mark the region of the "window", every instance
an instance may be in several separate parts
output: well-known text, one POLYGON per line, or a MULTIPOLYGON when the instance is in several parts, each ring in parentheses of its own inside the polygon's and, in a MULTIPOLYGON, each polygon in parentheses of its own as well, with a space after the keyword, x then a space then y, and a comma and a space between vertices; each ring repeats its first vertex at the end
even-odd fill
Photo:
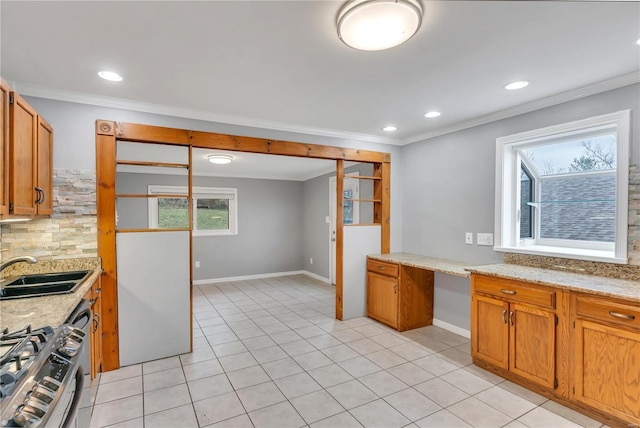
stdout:
MULTIPOLYGON (((193 201, 193 236, 233 235, 237 235, 237 189, 229 188, 194 187, 192 191, 193 201)), ((149 198, 149 228, 183 228, 188 227, 187 198, 163 198, 149 198)), ((156 194, 173 195, 187 195, 187 188, 183 186, 171 186, 149 185, 148 190, 150 195, 156 194)))
POLYGON ((497 138, 496 177, 496 246, 494 250, 619 263, 627 263, 627 243, 629 148, 629 110, 505 137, 497 138))

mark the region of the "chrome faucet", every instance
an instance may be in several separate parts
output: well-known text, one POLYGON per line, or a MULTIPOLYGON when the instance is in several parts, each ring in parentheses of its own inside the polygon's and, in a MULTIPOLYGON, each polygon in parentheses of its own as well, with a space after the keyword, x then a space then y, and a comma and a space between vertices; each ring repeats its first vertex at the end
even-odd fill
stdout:
POLYGON ((39 261, 34 257, 30 256, 22 256, 20 257, 16 257, 8 260, 4 263, 0 264, 0 272, 12 265, 19 262, 27 262, 31 264, 35 264, 39 261))

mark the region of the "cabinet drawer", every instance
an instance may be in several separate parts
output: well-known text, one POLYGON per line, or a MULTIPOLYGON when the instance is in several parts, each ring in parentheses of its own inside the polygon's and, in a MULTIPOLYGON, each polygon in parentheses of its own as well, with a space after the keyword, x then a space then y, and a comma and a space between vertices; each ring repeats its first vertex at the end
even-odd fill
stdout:
POLYGON ((600 298, 581 296, 576 296, 576 316, 583 317, 595 318, 602 321, 628 327, 640 328, 640 307, 629 304, 620 303, 600 298))
POLYGON ((556 291, 550 289, 533 287, 523 282, 505 279, 501 278, 473 275, 473 283, 474 291, 483 293, 507 299, 513 301, 531 304, 546 308, 555 309, 556 305, 556 291))
POLYGON ((385 262, 371 259, 367 259, 367 271, 374 272, 383 275, 397 277, 399 270, 398 264, 390 263, 385 262))

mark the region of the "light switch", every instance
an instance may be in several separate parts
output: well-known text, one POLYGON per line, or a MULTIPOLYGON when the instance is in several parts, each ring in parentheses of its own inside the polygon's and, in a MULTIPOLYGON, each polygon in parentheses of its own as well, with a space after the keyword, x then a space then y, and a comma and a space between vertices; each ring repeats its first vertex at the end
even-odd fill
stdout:
POLYGON ((493 233, 477 233, 477 245, 492 246, 493 246, 493 233))

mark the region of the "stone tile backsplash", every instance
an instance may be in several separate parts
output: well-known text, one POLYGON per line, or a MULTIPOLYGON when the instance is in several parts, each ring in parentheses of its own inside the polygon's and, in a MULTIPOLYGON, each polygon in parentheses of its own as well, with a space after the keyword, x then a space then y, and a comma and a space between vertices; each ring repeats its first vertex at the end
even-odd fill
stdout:
POLYGON ((1 260, 23 255, 32 255, 41 259, 59 259, 97 256, 97 221, 96 198, 96 180, 95 171, 69 170, 55 169, 54 173, 53 194, 53 206, 54 212, 51 218, 37 219, 28 222, 3 224, 0 229, 0 236, 1 260))

